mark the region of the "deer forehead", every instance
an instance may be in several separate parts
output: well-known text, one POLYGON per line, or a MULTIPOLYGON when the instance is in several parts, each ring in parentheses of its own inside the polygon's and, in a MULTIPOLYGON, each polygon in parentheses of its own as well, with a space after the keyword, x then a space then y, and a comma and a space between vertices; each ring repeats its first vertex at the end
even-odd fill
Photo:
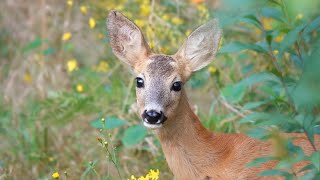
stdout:
POLYGON ((142 74, 148 78, 156 80, 170 80, 179 76, 179 70, 178 63, 173 57, 166 55, 155 55, 148 57, 148 58, 145 62, 147 63, 142 63, 142 65, 139 69, 138 72, 142 74))
POLYGON ((157 55, 149 57, 151 58, 148 64, 146 69, 149 75, 156 75, 164 77, 170 76, 175 70, 174 65, 175 61, 172 57, 163 55, 157 55))

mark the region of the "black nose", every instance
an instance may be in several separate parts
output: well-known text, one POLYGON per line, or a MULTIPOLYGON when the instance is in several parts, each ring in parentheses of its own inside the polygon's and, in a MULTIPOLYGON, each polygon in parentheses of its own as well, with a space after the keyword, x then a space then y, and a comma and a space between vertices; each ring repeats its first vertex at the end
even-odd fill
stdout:
POLYGON ((144 120, 145 121, 146 121, 151 124, 159 124, 164 122, 164 116, 162 111, 160 111, 160 113, 154 110, 145 111, 147 110, 145 110, 143 114, 142 115, 142 116, 144 120))

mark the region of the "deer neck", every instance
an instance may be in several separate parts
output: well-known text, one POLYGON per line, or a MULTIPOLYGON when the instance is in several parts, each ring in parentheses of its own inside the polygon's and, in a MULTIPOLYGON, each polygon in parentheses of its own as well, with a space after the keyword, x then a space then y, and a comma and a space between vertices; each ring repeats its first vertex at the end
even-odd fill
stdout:
POLYGON ((207 129, 203 127, 200 121, 196 115, 195 115, 190 106, 188 100, 187 96, 184 90, 182 90, 181 98, 179 103, 174 117, 167 119, 167 120, 162 128, 157 130, 156 134, 157 134, 162 142, 172 142, 176 141, 183 142, 188 142, 192 139, 197 139, 202 136, 198 136, 200 135, 204 136, 206 135, 212 135, 207 129))
POLYGON ((204 168, 201 167, 206 167, 211 166, 214 162, 218 161, 215 150, 210 142, 214 141, 214 135, 204 128, 199 120, 192 110, 188 102, 187 96, 183 90, 182 92, 182 97, 181 97, 178 109, 177 114, 174 118, 168 119, 162 128, 157 130, 156 134, 157 134, 160 140, 162 147, 164 153, 169 166, 173 172, 177 177, 187 175, 196 176, 203 173, 204 168))

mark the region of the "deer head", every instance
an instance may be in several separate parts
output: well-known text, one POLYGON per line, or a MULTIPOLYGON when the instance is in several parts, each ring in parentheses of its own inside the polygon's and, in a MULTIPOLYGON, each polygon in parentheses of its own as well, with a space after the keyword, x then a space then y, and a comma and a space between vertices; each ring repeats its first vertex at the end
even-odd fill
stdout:
POLYGON ((107 21, 107 28, 109 33, 111 46, 114 53, 119 59, 130 66, 136 74, 136 93, 139 110, 145 126, 151 128, 160 128, 166 125, 166 121, 173 121, 184 93, 183 86, 190 77, 192 73, 203 68, 209 64, 217 52, 221 35, 221 31, 216 20, 213 20, 201 26, 194 31, 190 35, 176 54, 172 55, 156 54, 152 53, 140 29, 132 22, 120 13, 116 11, 110 11, 107 21))

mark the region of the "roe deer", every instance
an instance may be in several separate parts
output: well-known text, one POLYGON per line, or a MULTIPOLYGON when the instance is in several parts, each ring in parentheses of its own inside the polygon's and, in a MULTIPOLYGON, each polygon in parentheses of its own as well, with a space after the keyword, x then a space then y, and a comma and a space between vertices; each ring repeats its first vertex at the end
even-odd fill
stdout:
MULTIPOLYGON (((250 168, 246 168, 246 164, 259 157, 266 156, 271 156, 273 153, 272 142, 268 141, 261 141, 254 139, 242 134, 233 134, 211 133, 202 125, 198 118, 191 109, 183 86, 190 77, 192 73, 208 65, 215 55, 217 51, 221 34, 217 21, 213 20, 199 27, 190 35, 175 55, 165 55, 152 53, 140 29, 132 22, 120 13, 121 12, 113 11, 108 14, 107 27, 109 33, 111 46, 114 53, 119 59, 127 64, 133 69, 136 74, 136 87, 137 105, 145 126, 153 130, 160 140, 167 162, 176 179, 181 180, 198 179, 217 179, 221 180, 226 179, 271 179, 257 175, 265 170, 271 169, 276 165, 277 161, 270 161, 256 167, 250 168)), ((292 144, 299 145, 309 156, 314 150, 304 134, 287 134, 286 137, 295 137, 292 144)), ((296 164, 293 170, 296 173, 309 162, 301 162, 296 164)), ((316 143, 319 149, 319 137, 316 137, 316 143)), ((275 179, 281 179, 281 177, 272 177, 275 179)))

